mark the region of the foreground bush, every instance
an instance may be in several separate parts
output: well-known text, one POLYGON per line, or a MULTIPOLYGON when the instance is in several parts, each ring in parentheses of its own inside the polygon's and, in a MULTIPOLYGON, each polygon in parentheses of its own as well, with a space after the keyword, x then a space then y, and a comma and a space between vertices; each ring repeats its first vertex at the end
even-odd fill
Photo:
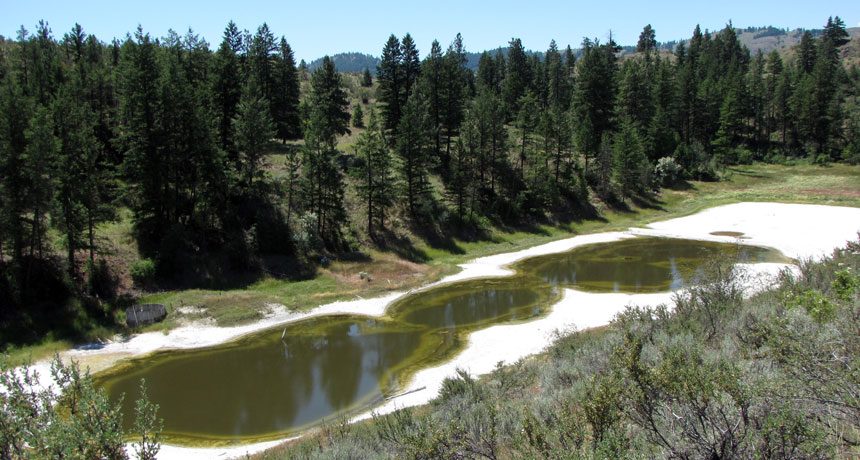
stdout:
MULTIPOLYGON (((51 365, 51 376, 62 391, 55 388, 40 388, 37 372, 28 370, 25 366, 16 369, 3 360, 0 364, 0 459, 127 459, 122 430, 121 402, 111 403, 104 392, 95 386, 88 372, 81 372, 76 362, 65 366, 56 356, 51 365)), ((140 460, 153 460, 160 448, 159 433, 162 422, 156 417, 157 406, 147 400, 143 380, 141 386, 142 398, 137 401, 135 428, 140 438, 132 447, 140 460)))

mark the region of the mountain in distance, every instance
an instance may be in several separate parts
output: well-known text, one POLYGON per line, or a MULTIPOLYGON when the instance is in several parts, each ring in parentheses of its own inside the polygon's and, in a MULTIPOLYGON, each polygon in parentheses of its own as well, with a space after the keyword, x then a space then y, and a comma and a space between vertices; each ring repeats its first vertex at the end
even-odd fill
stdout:
MULTIPOLYGON (((363 72, 365 68, 369 69, 371 73, 375 75, 376 69, 380 62, 380 58, 367 54, 355 52, 345 52, 332 55, 330 57, 338 71, 343 72, 363 72)), ((308 64, 308 70, 313 71, 322 66, 323 58, 318 58, 308 64)))
MULTIPOLYGON (((753 56, 759 51, 766 55, 774 50, 786 50, 798 44, 805 30, 801 28, 792 30, 777 28, 772 26, 758 27, 736 28, 736 33, 741 44, 749 49, 753 56)), ((339 72, 363 72, 366 67, 375 75, 377 66, 380 62, 380 58, 368 54, 353 52, 345 52, 330 56, 339 72)), ((480 57, 483 52, 466 52, 466 68, 476 71, 480 57)), ((689 42, 689 39, 660 42, 658 48, 664 51, 674 51, 680 42, 689 42)), ((846 28, 852 41, 860 37, 860 27, 846 28)), ((620 54, 627 55, 635 52, 635 45, 622 46, 620 54)), ((323 63, 321 57, 308 64, 309 70, 313 71, 323 63)), ((501 47, 487 52, 494 56, 499 52, 506 55, 508 47, 501 47)), ((526 51, 528 56, 537 55, 543 60, 544 51, 526 51)), ((809 29, 814 38, 823 34, 823 29, 809 29)), ((581 49, 577 48, 574 51, 578 59, 581 54, 581 49)), ((559 45, 560 52, 564 53, 565 45, 559 45)), ((720 31, 708 31, 714 35, 720 31)))

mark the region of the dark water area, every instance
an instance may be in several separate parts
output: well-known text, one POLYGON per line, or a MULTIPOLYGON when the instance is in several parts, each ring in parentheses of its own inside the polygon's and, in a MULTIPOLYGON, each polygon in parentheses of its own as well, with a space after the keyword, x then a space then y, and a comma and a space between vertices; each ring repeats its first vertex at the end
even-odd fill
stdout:
POLYGON ((447 360, 461 350, 469 333, 495 324, 527 321, 542 316, 561 295, 561 287, 600 292, 656 292, 682 288, 695 280, 702 268, 717 259, 739 262, 790 262, 776 250, 755 247, 663 238, 638 238, 586 246, 564 253, 535 257, 514 264, 517 274, 507 278, 468 280, 412 293, 391 305, 386 318, 372 318, 355 315, 335 315, 312 318, 261 332, 224 345, 202 349, 159 352, 146 357, 134 359, 96 378, 114 400, 124 393, 125 428, 130 430, 140 379, 145 378, 150 399, 160 406, 159 414, 164 420, 164 434, 175 442, 234 440, 259 440, 286 436, 318 424, 357 414, 373 407, 400 389, 416 370, 447 360))

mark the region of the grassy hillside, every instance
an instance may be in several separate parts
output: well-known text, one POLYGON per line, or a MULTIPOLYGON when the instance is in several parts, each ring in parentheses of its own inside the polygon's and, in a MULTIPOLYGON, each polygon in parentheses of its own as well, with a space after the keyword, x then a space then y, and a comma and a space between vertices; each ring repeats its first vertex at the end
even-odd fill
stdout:
MULTIPOLYGON (((164 303, 170 312, 168 320, 142 330, 168 330, 191 320, 210 319, 219 325, 234 325, 256 321, 270 310, 270 304, 282 304, 292 310, 302 311, 333 301, 380 295, 395 290, 405 290, 431 282, 457 270, 456 265, 477 257, 516 250, 577 234, 624 229, 654 221, 691 214, 706 208, 740 201, 775 201, 860 207, 860 167, 843 165, 825 166, 802 165, 788 166, 758 164, 727 169, 723 182, 688 182, 672 189, 664 189, 650 202, 626 202, 624 208, 612 207, 598 201, 592 203, 598 214, 591 217, 560 221, 544 221, 518 227, 488 226, 479 232, 452 236, 442 239, 424 239, 394 215, 387 245, 370 250, 372 242, 357 228, 355 237, 367 247, 354 257, 338 259, 319 266, 299 280, 277 273, 247 274, 226 280, 223 287, 153 291, 134 286, 130 279, 128 266, 137 258, 129 215, 124 213, 121 221, 101 226, 98 238, 109 254, 109 261, 116 264, 120 285, 126 294, 118 300, 164 303), (359 277, 360 272, 370 273, 372 280, 366 281, 359 277), (179 311, 182 306, 195 306, 199 309, 179 311)), ((71 347, 76 339, 51 334, 40 343, 7 350, 15 359, 31 356, 35 359, 47 357, 54 351, 71 347)), ((117 333, 131 333, 119 326, 80 325, 88 339, 108 338, 117 333)), ((281 161, 276 154, 269 158, 269 165, 277 165, 281 161)))

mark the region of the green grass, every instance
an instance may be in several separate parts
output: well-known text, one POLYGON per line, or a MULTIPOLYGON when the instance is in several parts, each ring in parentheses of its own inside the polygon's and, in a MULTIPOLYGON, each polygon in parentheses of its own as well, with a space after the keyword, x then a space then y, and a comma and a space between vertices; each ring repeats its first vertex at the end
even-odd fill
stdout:
MULTIPOLYGON (((204 309, 203 315, 192 315, 187 318, 210 317, 220 326, 244 324, 258 320, 269 310, 268 304, 281 304, 294 311, 305 311, 330 302, 377 296, 395 290, 407 290, 439 279, 458 270, 457 264, 479 257, 518 250, 574 235, 626 229, 656 221, 689 215, 714 206, 746 201, 768 201, 860 207, 860 167, 843 165, 825 167, 808 165, 785 166, 757 164, 732 168, 726 171, 726 180, 719 182, 690 182, 687 187, 663 190, 652 207, 642 208, 631 205, 630 210, 621 211, 598 207, 601 219, 558 223, 554 225, 539 225, 525 230, 494 228, 488 230, 485 238, 474 241, 453 240, 443 247, 433 246, 412 236, 415 251, 424 255, 424 264, 416 264, 405 261, 392 252, 368 251, 369 261, 338 261, 320 270, 315 278, 303 281, 292 281, 268 278, 238 290, 186 290, 144 295, 141 301, 166 304, 171 313, 183 306, 194 306, 204 309), (370 273, 373 278, 372 282, 359 282, 356 275, 360 272, 370 273)), ((99 235, 110 241, 118 256, 127 259, 135 242, 130 237, 129 218, 104 226, 99 235)), ((45 357, 54 351, 68 347, 68 343, 48 341, 44 344, 23 349, 21 353, 32 353, 35 360, 45 357)), ((144 329, 166 331, 182 323, 174 313, 166 322, 144 329)))

